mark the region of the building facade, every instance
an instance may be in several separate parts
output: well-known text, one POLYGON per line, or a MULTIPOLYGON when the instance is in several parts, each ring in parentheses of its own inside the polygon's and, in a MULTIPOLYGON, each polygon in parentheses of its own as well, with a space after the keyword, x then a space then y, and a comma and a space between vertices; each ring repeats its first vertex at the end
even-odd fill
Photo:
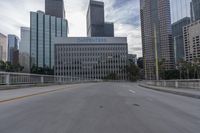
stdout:
POLYGON ((1 33, 0 34, 0 46, 2 46, 2 59, 3 61, 7 61, 7 55, 8 49, 7 51, 8 46, 7 41, 7 36, 1 33))
POLYGON ((192 63, 195 59, 200 58, 200 20, 196 21, 184 27, 184 43, 185 55, 185 59, 187 62, 191 62, 192 63))
POLYGON ((185 55, 184 52, 185 54, 184 50, 184 46, 183 31, 183 27, 189 24, 190 24, 190 18, 188 17, 186 17, 172 24, 172 31, 174 43, 174 49, 175 61, 177 64, 180 60, 184 60, 185 55))
POLYGON ((67 20, 60 18, 55 17, 53 16, 45 15, 43 12, 39 11, 37 12, 31 12, 30 14, 31 18, 30 29, 30 46, 31 44, 30 51, 31 58, 30 60, 31 64, 30 68, 37 67, 43 68, 46 67, 53 69, 54 65, 54 43, 55 37, 67 37, 68 33, 68 24, 67 20))
POLYGON ((114 24, 112 23, 105 23, 104 10, 104 3, 99 1, 90 0, 90 1, 87 13, 87 36, 90 37, 114 37, 114 24))
POLYGON ((15 35, 8 35, 8 56, 6 57, 8 57, 7 61, 8 61, 12 64, 18 64, 19 62, 19 53, 18 49, 19 43, 19 37, 18 37, 15 35))
POLYGON ((141 25, 142 37, 143 52, 145 71, 145 78, 148 79, 158 79, 159 77, 159 61, 164 60, 165 60, 165 69, 167 70, 174 69, 174 52, 173 48, 172 31, 171 25, 170 8, 170 4, 169 0, 140 0, 141 25))
POLYGON ((21 27, 21 39, 19 45, 19 61, 20 65, 24 67, 23 72, 29 73, 30 71, 30 28, 26 27, 21 27))
POLYGON ((114 37, 114 23, 105 22, 104 25, 104 36, 107 37, 114 37))
POLYGON ((64 1, 62 0, 45 0, 45 14, 47 15, 54 16, 60 18, 65 18, 65 14, 64 1))
POLYGON ((192 22, 196 21, 200 19, 200 0, 192 0, 190 6, 191 4, 191 18, 192 22))
POLYGON ((125 38, 91 37, 73 38, 69 37, 71 38, 56 38, 55 45, 55 75, 69 77, 69 79, 73 80, 88 80, 103 79, 110 75, 111 74, 116 74, 118 78, 119 79, 124 80, 126 79, 125 68, 127 64, 127 56, 128 52, 127 43, 127 39, 125 38))

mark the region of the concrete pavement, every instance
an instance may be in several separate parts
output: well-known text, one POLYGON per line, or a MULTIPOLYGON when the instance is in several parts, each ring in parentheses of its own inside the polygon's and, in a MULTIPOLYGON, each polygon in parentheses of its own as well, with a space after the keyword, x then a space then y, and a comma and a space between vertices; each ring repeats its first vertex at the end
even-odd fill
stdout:
POLYGON ((4 103, 0 103, 0 133, 199 133, 200 129, 200 100, 151 90, 140 87, 133 83, 94 83, 92 84, 81 84, 74 86, 72 85, 70 90, 67 85, 65 90, 63 89, 42 95, 38 95, 4 103))

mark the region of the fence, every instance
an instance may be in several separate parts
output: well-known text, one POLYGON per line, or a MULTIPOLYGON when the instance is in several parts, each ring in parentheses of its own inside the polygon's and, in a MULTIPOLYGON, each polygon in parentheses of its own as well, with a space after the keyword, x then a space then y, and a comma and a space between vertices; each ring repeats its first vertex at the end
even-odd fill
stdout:
MULTIPOLYGON (((37 84, 54 83, 64 83, 81 82, 88 82, 84 80, 76 77, 64 77, 58 76, 42 75, 33 74, 17 73, 1 72, 0 73, 0 85, 10 85, 27 84, 37 84)), ((95 81, 97 81, 96 79, 95 81)))
POLYGON ((199 89, 200 91, 200 79, 194 80, 191 79, 187 80, 168 80, 152 81, 145 81, 146 83, 144 84, 155 86, 166 87, 179 88, 194 89, 199 89))

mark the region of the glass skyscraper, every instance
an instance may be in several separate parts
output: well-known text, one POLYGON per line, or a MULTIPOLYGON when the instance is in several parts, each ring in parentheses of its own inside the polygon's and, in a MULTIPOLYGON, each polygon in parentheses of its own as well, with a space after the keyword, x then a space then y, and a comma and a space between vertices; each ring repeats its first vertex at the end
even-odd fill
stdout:
POLYGON ((145 78, 148 79, 155 79, 159 77, 159 62, 163 60, 164 60, 164 65, 166 70, 174 69, 174 53, 172 35, 171 21, 170 8, 170 4, 169 0, 140 0, 141 22, 142 38, 143 52, 145 72, 145 78))
POLYGON ((172 31, 174 43, 174 49, 175 57, 175 61, 176 63, 182 59, 184 59, 184 44, 183 31, 183 27, 189 24, 190 24, 190 17, 186 17, 172 24, 172 31))
POLYGON ((99 1, 90 0, 90 1, 87 13, 87 36, 90 37, 114 37, 114 24, 112 23, 105 23, 104 14, 104 3, 99 1))
POLYGON ((200 19, 200 0, 192 0, 191 3, 191 19, 192 21, 196 21, 200 19))
POLYGON ((30 28, 26 27, 21 27, 21 39, 19 45, 19 61, 20 65, 24 67, 23 72, 30 72, 30 28))
POLYGON ((8 57, 7 61, 11 62, 11 64, 18 64, 19 62, 19 50, 18 52, 19 38, 15 35, 8 35, 8 56, 6 57, 8 57))
POLYGON ((48 15, 57 17, 61 18, 65 18, 65 15, 64 2, 63 0, 45 0, 45 14, 48 15))
POLYGON ((35 66, 38 67, 44 68, 45 67, 52 68, 53 70, 54 64, 54 41, 55 37, 67 37, 68 31, 68 21, 64 19, 55 17, 55 16, 46 15, 44 12, 39 11, 37 12, 31 12, 30 15, 31 20, 30 25, 30 41, 31 45, 30 49, 31 59, 31 67, 35 66))

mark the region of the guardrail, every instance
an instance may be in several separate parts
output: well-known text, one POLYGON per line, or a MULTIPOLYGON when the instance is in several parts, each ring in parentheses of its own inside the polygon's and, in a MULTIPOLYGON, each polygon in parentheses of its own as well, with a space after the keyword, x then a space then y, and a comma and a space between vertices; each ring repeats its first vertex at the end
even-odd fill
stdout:
MULTIPOLYGON (((64 77, 60 76, 44 75, 31 74, 21 73, 14 73, 4 72, 0 72, 0 85, 10 85, 27 84, 37 84, 54 83, 64 83, 81 82, 88 82, 88 81, 81 79, 77 77, 64 77)), ((96 79, 95 81, 97 81, 96 79)))
POLYGON ((193 89, 199 89, 200 91, 200 79, 188 79, 186 80, 167 80, 151 81, 145 81, 144 80, 145 84, 154 86, 167 87, 178 88, 193 89))

